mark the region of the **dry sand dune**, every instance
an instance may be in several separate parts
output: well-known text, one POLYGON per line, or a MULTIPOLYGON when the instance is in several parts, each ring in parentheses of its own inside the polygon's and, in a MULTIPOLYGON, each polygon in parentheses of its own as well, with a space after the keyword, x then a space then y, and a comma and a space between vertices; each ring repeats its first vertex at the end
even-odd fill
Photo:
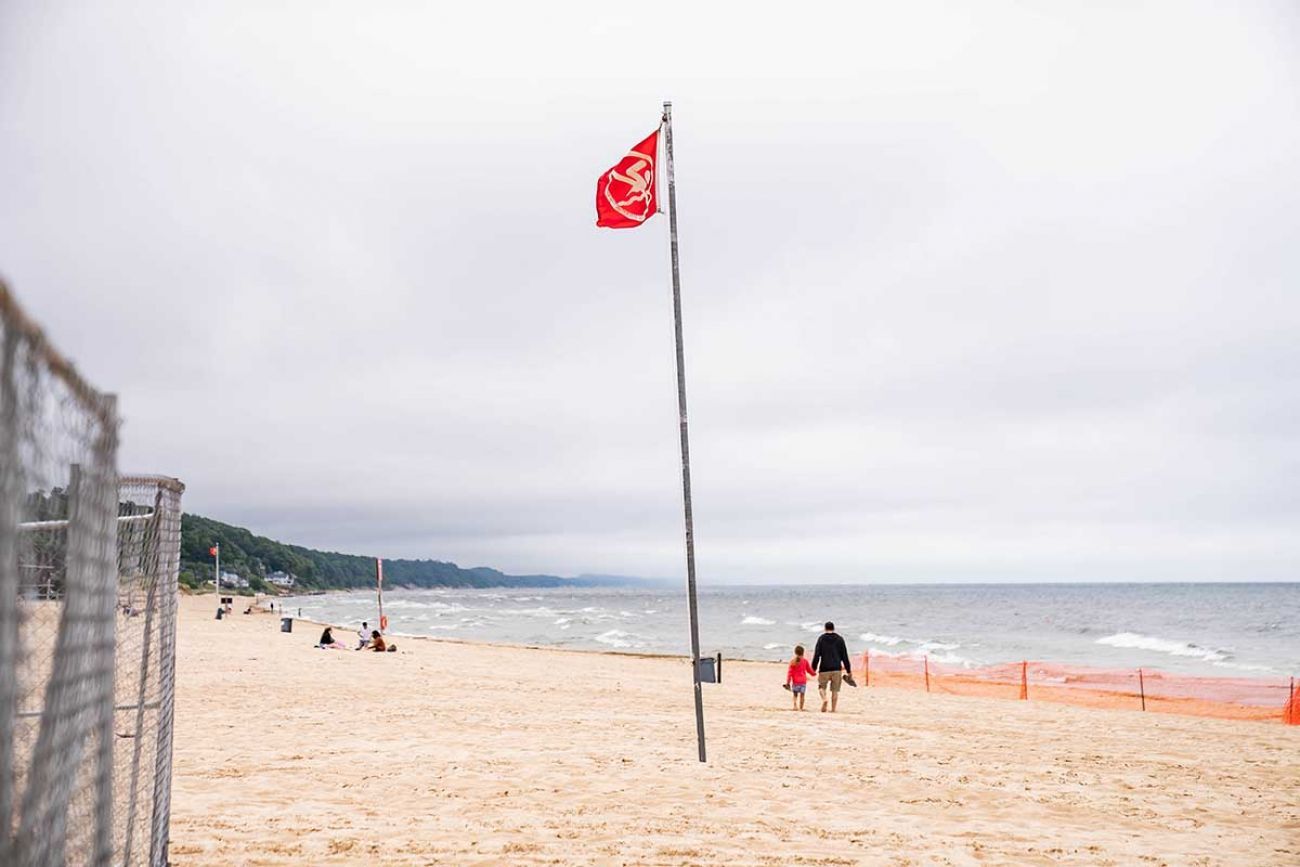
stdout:
POLYGON ((705 687, 711 762, 695 762, 688 665, 679 660, 400 639, 397 655, 314 650, 318 628, 300 622, 292 635, 278 632, 278 617, 254 615, 215 622, 210 598, 182 600, 171 855, 175 865, 308 864, 1000 864, 1300 864, 1300 728, 880 689, 846 690, 840 715, 790 712, 780 666, 731 663, 723 685, 705 687))

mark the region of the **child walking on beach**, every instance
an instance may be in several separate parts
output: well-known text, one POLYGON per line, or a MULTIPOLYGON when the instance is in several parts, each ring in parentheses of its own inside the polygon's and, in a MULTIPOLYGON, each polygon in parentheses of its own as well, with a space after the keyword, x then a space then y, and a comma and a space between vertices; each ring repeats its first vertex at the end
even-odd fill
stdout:
POLYGON ((794 649, 794 656, 789 664, 785 686, 792 694, 792 710, 804 710, 804 704, 806 693, 808 676, 815 675, 814 671, 805 657, 805 648, 801 645, 797 645, 794 649))

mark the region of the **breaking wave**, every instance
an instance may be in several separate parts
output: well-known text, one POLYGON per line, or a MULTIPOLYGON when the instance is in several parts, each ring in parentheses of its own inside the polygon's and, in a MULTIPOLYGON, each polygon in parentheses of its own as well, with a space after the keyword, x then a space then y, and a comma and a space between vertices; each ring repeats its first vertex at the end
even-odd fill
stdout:
POLYGON ((632 636, 628 633, 617 629, 612 629, 599 635, 595 636, 594 640, 598 642, 612 647, 621 648, 630 648, 638 646, 636 642, 631 640, 632 636))
POLYGON ((1210 662, 1221 662, 1229 658, 1231 654, 1225 650, 1202 647, 1192 643, 1166 639, 1129 632, 1121 632, 1098 639, 1095 643, 1118 648, 1147 650, 1175 656, 1195 658, 1210 662))

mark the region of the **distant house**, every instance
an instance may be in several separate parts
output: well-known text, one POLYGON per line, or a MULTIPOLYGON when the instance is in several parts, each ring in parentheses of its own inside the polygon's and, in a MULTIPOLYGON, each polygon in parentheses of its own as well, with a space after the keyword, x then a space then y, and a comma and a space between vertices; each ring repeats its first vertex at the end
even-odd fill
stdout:
POLYGON ((266 580, 272 584, 281 587, 293 587, 297 577, 287 572, 277 570, 268 574, 266 580))
POLYGON ((234 588, 248 588, 250 585, 248 581, 237 574, 233 572, 221 571, 220 576, 221 585, 234 588))

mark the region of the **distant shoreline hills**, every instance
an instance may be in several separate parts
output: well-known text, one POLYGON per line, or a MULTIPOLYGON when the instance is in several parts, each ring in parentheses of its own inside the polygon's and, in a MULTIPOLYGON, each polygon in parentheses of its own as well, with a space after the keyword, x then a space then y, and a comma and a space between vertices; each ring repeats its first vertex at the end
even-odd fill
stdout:
MULTIPOLYGON (((230 573, 229 586, 237 592, 289 593, 373 587, 375 582, 375 557, 316 550, 259 536, 246 529, 187 512, 182 518, 180 585, 194 591, 212 584, 214 563, 208 549, 220 544, 222 573, 230 573), (292 585, 280 584, 290 575, 292 585)), ((658 587, 664 583, 658 580, 610 575, 582 575, 572 578, 544 574, 512 575, 487 567, 463 568, 449 561, 384 558, 384 584, 389 587, 526 588, 565 587, 658 587)))

